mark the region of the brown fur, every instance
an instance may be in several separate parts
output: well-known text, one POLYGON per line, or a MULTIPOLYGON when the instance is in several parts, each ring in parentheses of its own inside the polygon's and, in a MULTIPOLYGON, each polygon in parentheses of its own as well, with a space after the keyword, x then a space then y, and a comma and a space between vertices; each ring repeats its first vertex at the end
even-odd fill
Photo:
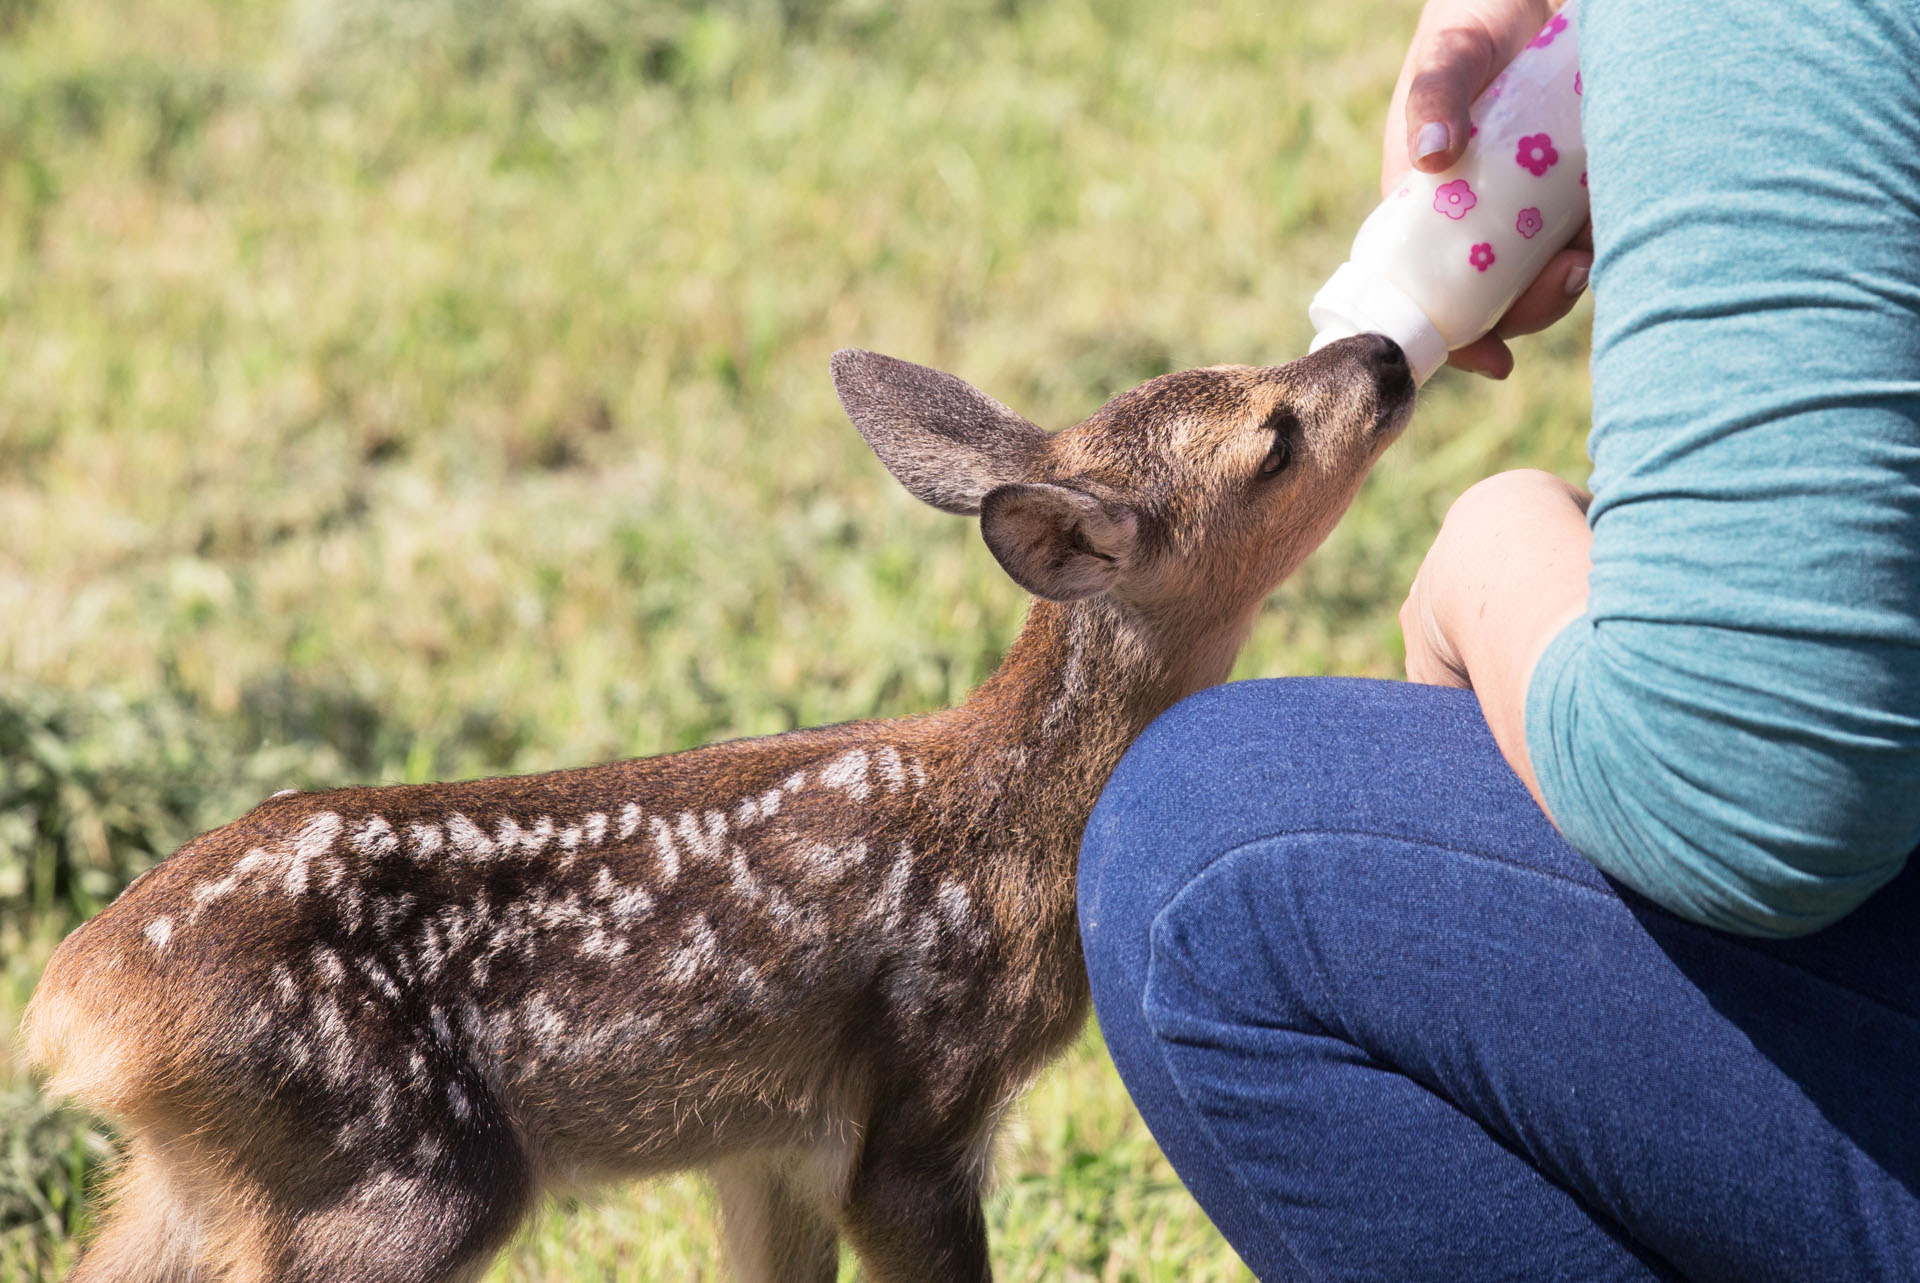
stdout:
POLYGON ((477 1277, 541 1191, 690 1167, 714 1173, 736 1266, 745 1279, 831 1279, 843 1235, 875 1280, 979 1280, 989 1275, 980 1197, 993 1130, 1013 1097, 1076 1035, 1089 1007, 1073 902, 1077 842, 1118 756, 1150 719, 1183 695, 1224 678, 1261 599, 1329 530, 1411 403, 1404 365, 1375 339, 1352 339, 1285 368, 1194 370, 1151 381, 1053 438, 952 377, 864 353, 836 357, 835 378, 854 421, 903 483, 938 507, 980 513, 989 547, 1040 599, 1002 668, 959 708, 899 721, 849 724, 596 767, 511 779, 281 795, 180 849, 62 943, 27 1013, 29 1048, 52 1086, 121 1121, 133 1139, 107 1225, 73 1276, 84 1280, 456 1280, 477 1277), (1276 478, 1259 475, 1279 431, 1293 456, 1276 478))

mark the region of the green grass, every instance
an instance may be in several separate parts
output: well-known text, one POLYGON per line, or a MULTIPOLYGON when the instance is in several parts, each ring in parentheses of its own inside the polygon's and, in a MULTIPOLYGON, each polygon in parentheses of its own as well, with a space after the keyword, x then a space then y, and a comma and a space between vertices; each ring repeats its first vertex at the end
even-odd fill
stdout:
MULTIPOLYGON (((1382 110, 1414 10, 1400 0, 1329 5, 760 2, 245 0, 0 0, 0 674, 0 709, 27 730, 0 748, 0 1278, 57 1272, 83 1220, 71 1198, 102 1137, 37 1103, 6 1041, 52 941, 144 861, 282 785, 411 780, 568 765, 955 701, 991 669, 1025 607, 965 522, 919 507, 887 478, 837 410, 825 370, 834 347, 863 345, 954 370, 1048 426, 1065 426, 1145 376, 1193 364, 1281 361, 1305 350, 1304 305, 1373 201, 1382 110)), ((1523 462, 1579 476, 1586 410, 1583 324, 1523 344, 1521 374, 1504 386, 1443 375, 1332 541, 1267 607, 1239 673, 1399 674, 1398 601, 1447 503, 1474 478, 1523 462)), ((1007 1279, 1227 1279, 1243 1274, 1159 1157, 1092 1036, 1030 1096, 1011 1131, 993 1209, 996 1266, 1007 1279)), ((699 1187, 677 1180, 542 1215, 493 1279, 714 1278, 714 1240, 699 1187)))

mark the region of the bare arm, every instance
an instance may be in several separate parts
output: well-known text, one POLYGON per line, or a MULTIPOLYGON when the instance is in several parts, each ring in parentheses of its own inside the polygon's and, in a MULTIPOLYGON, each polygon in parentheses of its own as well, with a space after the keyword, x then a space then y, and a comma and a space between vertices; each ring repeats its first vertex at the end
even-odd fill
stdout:
POLYGON ((1455 502, 1419 571, 1400 615, 1410 681, 1474 689, 1503 756, 1545 810, 1528 750, 1524 723, 1527 689, 1535 665, 1550 640, 1585 611, 1591 535, 1586 520, 1587 492, 1543 471, 1516 471, 1499 474, 1470 488, 1455 502))

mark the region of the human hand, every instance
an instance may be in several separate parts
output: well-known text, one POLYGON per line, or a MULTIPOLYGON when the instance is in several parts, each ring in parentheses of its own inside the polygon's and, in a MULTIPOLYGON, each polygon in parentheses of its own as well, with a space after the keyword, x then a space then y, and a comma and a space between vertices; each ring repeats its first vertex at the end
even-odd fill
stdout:
POLYGON ((1546 472, 1523 470, 1498 474, 1468 489, 1450 508, 1400 611, 1409 681, 1474 690, 1501 751, 1537 799, 1539 795, 1527 751, 1524 725, 1526 694, 1535 664, 1548 643, 1586 609, 1591 534, 1586 520, 1590 494, 1546 472))
POLYGON ((1589 533, 1585 519, 1590 493, 1541 470, 1514 470, 1490 477, 1469 488, 1451 506, 1400 611, 1409 681, 1471 689, 1488 674, 1472 672, 1470 660, 1501 654, 1500 645, 1482 645, 1482 634, 1491 634, 1501 643, 1527 631, 1535 616, 1555 630, 1584 607, 1589 533), (1488 605, 1518 592, 1515 607, 1488 618, 1488 605))
MULTIPOLYGON (((1559 5, 1548 0, 1427 0, 1398 78, 1385 125, 1381 182, 1383 198, 1411 167, 1429 173, 1444 171, 1460 158, 1470 134, 1468 110, 1472 101, 1544 25, 1559 5)), ((1542 330, 1569 313, 1586 285, 1592 262, 1592 234, 1589 222, 1568 246, 1553 257, 1489 334, 1449 353, 1449 364, 1499 380, 1512 371, 1513 357, 1503 338, 1542 330)))

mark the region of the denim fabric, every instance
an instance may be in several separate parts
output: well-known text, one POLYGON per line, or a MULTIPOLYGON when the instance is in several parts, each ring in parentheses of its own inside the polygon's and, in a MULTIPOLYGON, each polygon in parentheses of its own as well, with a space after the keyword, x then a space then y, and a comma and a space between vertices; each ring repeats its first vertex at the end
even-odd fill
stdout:
POLYGON ((1129 1091, 1182 1178, 1254 1271, 1266 1279, 1418 1281, 1672 1279, 1739 1281, 1920 1280, 1920 959, 1920 867, 1912 866, 1834 928, 1785 942, 1730 935, 1675 917, 1610 880, 1560 838, 1499 755, 1471 693, 1399 683, 1319 679, 1236 683, 1199 694, 1158 719, 1125 757, 1089 822, 1082 854, 1080 917, 1101 1027, 1129 1091))
POLYGON ((1586 616, 1555 638, 1533 672, 1526 717, 1529 752, 1548 807, 1571 843, 1611 874, 1678 913, 1725 928, 1772 936, 1808 931, 1842 916, 1898 871, 1920 837, 1920 73, 1920 6, 1912 1, 1587 0, 1580 13, 1583 107, 1595 235, 1590 599, 1586 616))

